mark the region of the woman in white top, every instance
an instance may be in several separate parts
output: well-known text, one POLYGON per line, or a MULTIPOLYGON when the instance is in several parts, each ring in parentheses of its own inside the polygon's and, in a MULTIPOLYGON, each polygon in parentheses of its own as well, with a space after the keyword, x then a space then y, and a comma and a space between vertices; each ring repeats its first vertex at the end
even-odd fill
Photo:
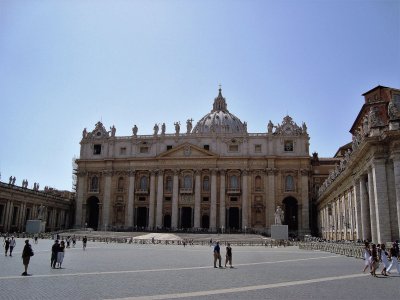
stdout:
POLYGON ((365 272, 367 268, 371 266, 371 254, 368 242, 364 242, 365 246, 363 252, 363 257, 365 266, 363 270, 363 274, 365 272))
POLYGON ((391 258, 391 262, 389 266, 386 271, 390 274, 390 270, 393 268, 397 269, 397 271, 400 275, 400 266, 398 260, 398 259, 395 254, 396 252, 394 248, 391 248, 389 252, 391 258))
POLYGON ((385 244, 381 244, 380 258, 383 264, 383 268, 381 272, 382 275, 387 276, 387 268, 389 267, 388 252, 387 254, 385 244))

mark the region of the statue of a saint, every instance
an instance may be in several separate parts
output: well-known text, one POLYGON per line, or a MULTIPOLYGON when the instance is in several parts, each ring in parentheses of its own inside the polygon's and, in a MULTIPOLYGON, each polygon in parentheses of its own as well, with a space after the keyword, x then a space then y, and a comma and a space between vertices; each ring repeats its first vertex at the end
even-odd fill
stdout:
POLYGON ((110 126, 111 132, 111 136, 114 137, 115 137, 116 129, 114 125, 111 127, 110 126))
POLYGON ((267 126, 268 128, 268 133, 272 133, 273 128, 273 124, 271 120, 269 120, 269 122, 267 126))
POLYGON ((303 122, 302 125, 302 130, 305 135, 307 132, 307 127, 305 122, 303 122))
POLYGON ((133 136, 137 137, 135 136, 137 136, 138 128, 135 124, 134 127, 132 129, 133 136))
POLYGON ((180 131, 180 122, 176 122, 174 123, 175 129, 176 136, 177 135, 179 135, 180 131))
POLYGON ((38 209, 38 217, 36 217, 40 220, 44 219, 44 213, 45 205, 44 207, 42 203, 38 209))
POLYGON ((164 135, 165 135, 166 130, 166 126, 164 122, 161 127, 161 134, 164 135))
POLYGON ((85 127, 82 133, 82 138, 86 138, 87 136, 87 131, 85 127))
POLYGON ((275 225, 282 225, 282 222, 284 217, 284 213, 280 206, 277 206, 277 208, 274 214, 275 218, 275 225))
POLYGON ((191 132, 192 128, 192 123, 193 119, 188 119, 186 125, 187 123, 187 134, 189 134, 191 132))
POLYGON ((154 132, 154 135, 157 135, 159 130, 159 127, 157 123, 156 123, 153 128, 154 132))

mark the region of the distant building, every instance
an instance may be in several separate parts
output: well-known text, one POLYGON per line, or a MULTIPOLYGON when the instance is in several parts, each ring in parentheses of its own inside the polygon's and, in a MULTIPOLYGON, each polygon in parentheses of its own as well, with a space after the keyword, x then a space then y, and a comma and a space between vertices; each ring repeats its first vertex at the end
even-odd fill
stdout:
POLYGON ((46 231, 55 231, 70 228, 72 224, 73 213, 74 193, 67 191, 60 191, 46 187, 43 191, 38 188, 28 188, 27 184, 22 186, 17 186, 11 179, 9 184, 0 181, 0 232, 25 232, 27 220, 41 220, 47 223, 45 227, 46 231))
POLYGON ((363 94, 365 101, 350 130, 352 137, 352 142, 340 148, 335 157, 341 161, 330 173, 328 179, 320 186, 317 204, 319 227, 322 237, 331 240, 369 240, 375 243, 380 243, 399 239, 400 233, 400 90, 382 86, 378 86, 363 94))
MULTIPOLYGON (((184 124, 175 121, 173 133, 166 133, 166 124, 155 124, 153 135, 139 135, 137 126, 132 127, 132 136, 116 136, 116 129, 113 125, 108 132, 100 121, 90 133, 84 129, 81 142, 80 158, 76 160, 77 166, 77 192, 75 220, 75 227, 90 227, 95 229, 130 230, 136 228, 152 230, 157 229, 223 231, 252 230, 269 233, 270 227, 274 222, 274 213, 277 206, 282 206, 285 214, 283 223, 288 225, 290 233, 298 235, 310 234, 310 209, 312 192, 310 188, 323 181, 337 160, 322 159, 311 164, 312 159, 309 154, 309 137, 305 123, 299 126, 287 115, 280 124, 266 123, 266 131, 259 133, 248 133, 247 124, 228 111, 227 104, 220 89, 211 110, 193 126, 191 118, 184 124)), ((314 220, 317 225, 315 212, 314 220)))

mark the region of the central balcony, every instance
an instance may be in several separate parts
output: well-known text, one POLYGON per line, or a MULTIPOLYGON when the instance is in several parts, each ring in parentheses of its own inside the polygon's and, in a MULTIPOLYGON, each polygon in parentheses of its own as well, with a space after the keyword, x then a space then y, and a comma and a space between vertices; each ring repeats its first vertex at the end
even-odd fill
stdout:
POLYGON ((241 193, 241 192, 240 188, 227 188, 226 192, 227 192, 228 195, 236 195, 241 193))

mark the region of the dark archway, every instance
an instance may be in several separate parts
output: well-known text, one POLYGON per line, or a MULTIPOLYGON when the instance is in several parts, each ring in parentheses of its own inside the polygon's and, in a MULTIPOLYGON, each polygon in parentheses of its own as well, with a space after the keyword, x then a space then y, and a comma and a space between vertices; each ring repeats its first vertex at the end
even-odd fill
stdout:
POLYGON ((284 218, 284 224, 288 226, 288 230, 291 231, 297 231, 298 229, 298 205, 297 200, 293 197, 288 197, 283 200, 284 218))
POLYGON ((147 207, 138 207, 137 210, 136 226, 140 228, 146 228, 147 226, 147 219, 148 211, 147 207))
POLYGON ((99 221, 99 200, 97 197, 93 196, 87 200, 86 214, 87 213, 86 221, 87 225, 88 228, 92 228, 93 230, 97 230, 99 221))
POLYGON ((202 221, 201 226, 202 228, 207 229, 209 228, 209 216, 207 215, 203 215, 202 218, 201 223, 202 221))
POLYGON ((229 208, 228 219, 228 228, 237 230, 240 229, 240 212, 238 207, 231 207, 229 208))
POLYGON ((181 228, 191 228, 192 226, 192 208, 190 207, 182 207, 181 210, 181 228))
POLYGON ((164 228, 171 228, 171 216, 167 214, 168 215, 164 215, 164 222, 163 224, 164 228))

